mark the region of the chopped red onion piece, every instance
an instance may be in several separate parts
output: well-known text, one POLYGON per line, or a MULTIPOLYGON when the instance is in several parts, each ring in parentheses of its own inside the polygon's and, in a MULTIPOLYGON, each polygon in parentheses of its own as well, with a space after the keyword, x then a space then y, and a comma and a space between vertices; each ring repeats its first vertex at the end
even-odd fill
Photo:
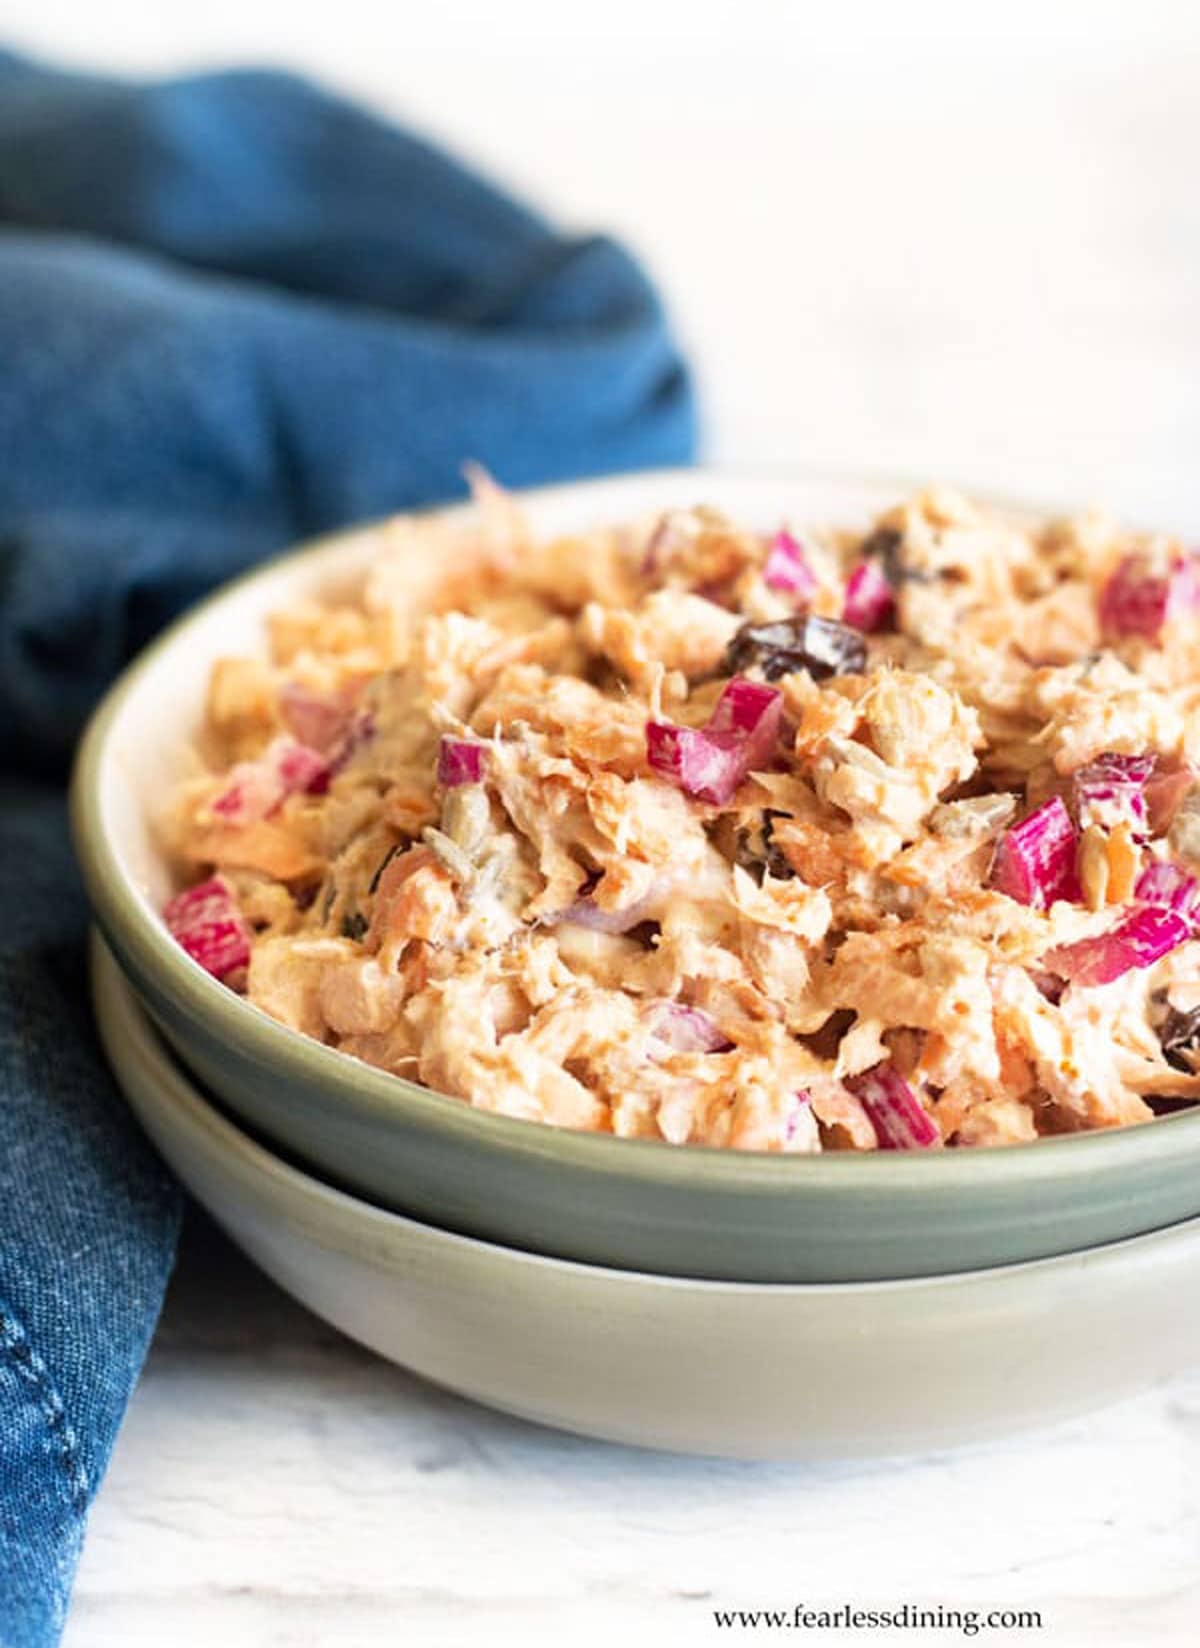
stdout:
POLYGON ((1188 920, 1194 929, 1200 925, 1200 914, 1197 910, 1197 904, 1200 899, 1200 881, 1175 864, 1158 860, 1148 863, 1141 873, 1135 887, 1134 897, 1138 902, 1170 910, 1188 920))
POLYGON ((437 773, 438 783, 445 788, 483 782, 485 750, 482 744, 443 736, 440 746, 437 773))
POLYGON ((327 760, 318 752, 299 743, 278 741, 283 747, 277 748, 274 758, 277 773, 286 793, 321 793, 328 787, 329 767, 327 760))
POLYGON ((276 810, 289 795, 295 793, 322 793, 328 786, 330 764, 322 754, 286 737, 274 739, 258 761, 239 763, 231 770, 227 787, 212 801, 212 811, 228 824, 241 826, 263 820, 276 810))
POLYGON ((249 963, 251 933, 234 900, 230 888, 221 877, 213 877, 176 895, 164 906, 163 917, 168 929, 179 944, 203 969, 220 980, 249 963))
POLYGON ((915 1092, 890 1063, 885 1062, 846 1080, 845 1086, 859 1099, 875 1130, 878 1149, 885 1150, 928 1148, 940 1142, 938 1126, 922 1107, 915 1092))
POLYGON ((770 588, 795 595, 801 604, 810 601, 817 588, 817 579, 804 554, 803 548, 797 539, 785 529, 781 529, 771 541, 763 570, 764 581, 770 588))
POLYGON ((1156 771, 1146 784, 1145 795, 1150 829, 1153 834, 1165 834, 1169 829, 1181 805, 1197 782, 1197 771, 1186 763, 1172 771, 1156 771))
POLYGON ((1102 590, 1099 601, 1099 613, 1103 630, 1116 636, 1137 635, 1155 641, 1169 620, 1200 609, 1200 560, 1195 553, 1174 555, 1164 570, 1159 570, 1144 553, 1136 552, 1127 556, 1119 563, 1102 590))
POLYGON ((678 1052, 716 1053, 728 1051, 734 1045, 711 1016, 701 1009, 672 1001, 659 1003, 653 1010, 651 1033, 653 1038, 678 1052))
POLYGON ((1081 827, 1096 826, 1111 830, 1122 824, 1129 825, 1134 839, 1145 839, 1148 832, 1148 814, 1144 787, 1154 771, 1155 759, 1153 755, 1132 756, 1105 752, 1076 771, 1072 780, 1076 814, 1081 827))
POLYGON ((746 772, 759 770, 769 764, 776 751, 783 712, 783 698, 781 690, 736 676, 724 688, 709 720, 707 730, 711 733, 730 733, 742 736, 746 772))
POLYGON ((1135 755, 1117 752, 1103 752, 1075 772, 1076 779, 1086 776, 1098 779, 1105 778, 1115 782, 1125 782, 1143 784, 1149 779, 1155 768, 1156 757, 1152 752, 1135 755))
POLYGON ((339 692, 322 693, 290 680, 282 688, 279 697, 279 705, 282 716, 289 729, 302 744, 316 751, 327 753, 338 746, 346 731, 352 713, 345 695, 339 692))
POLYGON ((1189 939, 1192 934, 1191 922, 1174 910, 1147 904, 1134 910, 1110 931, 1049 951, 1044 959, 1047 965, 1077 986, 1106 985, 1133 969, 1148 967, 1189 939))
POLYGON ((884 623, 894 604, 894 593, 877 561, 869 560, 860 563, 851 573, 846 586, 843 620, 857 630, 864 632, 874 631, 884 623))
POLYGON ((648 765, 693 797, 721 806, 729 801, 748 772, 766 767, 776 748, 784 703, 780 690, 737 677, 725 687, 706 728, 696 729, 651 720, 646 727, 648 765))
POLYGON ((691 797, 718 805, 726 804, 736 791, 744 775, 742 760, 742 739, 732 734, 712 734, 703 729, 694 729, 651 720, 647 725, 647 758, 652 769, 675 784, 691 797))
POLYGON ((1099 602, 1099 614, 1103 630, 1118 635, 1140 634, 1152 639, 1157 637, 1166 619, 1169 601, 1169 579, 1151 573, 1143 557, 1132 554, 1121 561, 1102 589, 1099 602))
POLYGON ((1058 899, 1078 899, 1079 887, 1076 865, 1077 830, 1062 799, 1056 795, 1002 835, 998 843, 991 871, 991 886, 1022 904, 1043 909, 1058 899))
POLYGON ((276 773, 258 763, 242 763, 232 768, 227 786, 211 803, 212 811, 226 823, 239 826, 258 821, 266 817, 281 801, 284 793, 276 773))

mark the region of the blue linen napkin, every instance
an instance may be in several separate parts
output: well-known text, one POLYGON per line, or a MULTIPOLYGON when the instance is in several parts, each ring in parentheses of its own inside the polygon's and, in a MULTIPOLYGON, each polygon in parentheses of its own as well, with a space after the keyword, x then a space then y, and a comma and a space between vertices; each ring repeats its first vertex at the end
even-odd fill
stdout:
POLYGON ((56 72, 0 52, 0 1645, 39 1648, 58 1640, 85 1519, 153 1329, 175 1247, 179 1196, 117 1100, 91 1030, 82 953, 86 913, 67 842, 63 796, 66 764, 85 715, 110 677, 164 621, 213 584, 294 540, 347 522, 460 493, 462 459, 476 457, 508 485, 689 460, 695 439, 691 387, 652 287, 626 253, 606 238, 569 238, 414 136, 284 74, 239 71, 144 85, 56 72))

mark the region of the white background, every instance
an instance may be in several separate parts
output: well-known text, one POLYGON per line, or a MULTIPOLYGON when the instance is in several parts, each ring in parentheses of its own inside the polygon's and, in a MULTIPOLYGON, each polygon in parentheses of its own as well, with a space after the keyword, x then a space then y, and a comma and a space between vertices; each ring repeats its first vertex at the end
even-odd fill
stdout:
MULTIPOLYGON (((729 0, 424 0, 424 4, 229 0, 0 0, 0 36, 49 55, 143 72, 256 58, 300 66, 444 137, 569 224, 624 234, 662 281, 703 378, 710 457, 760 469, 818 463, 901 471, 1066 501, 1094 500, 1200 531, 1200 188, 1200 7, 1177 0, 891 0, 729 0)), ((784 1606, 801 1599, 1043 1606, 1046 1615, 1045 1648, 1135 1648, 1200 1641, 1200 1383, 1193 1379, 1044 1436, 958 1456, 826 1470, 678 1462, 549 1436, 437 1394, 336 1339, 202 1234, 189 1254, 94 1517, 67 1648, 520 1644, 714 1642, 710 1606, 784 1606)))
POLYGON ((574 226, 615 228, 638 248, 663 283, 704 380, 710 456, 762 468, 828 463, 949 478, 1066 502, 1100 501, 1139 518, 1200 529, 1200 503, 1192 478, 1200 428, 1200 7, 1185 0, 1002 0, 506 0, 208 0, 183 6, 176 0, 0 0, 0 35, 55 56, 143 71, 256 58, 296 64, 435 132, 574 226))

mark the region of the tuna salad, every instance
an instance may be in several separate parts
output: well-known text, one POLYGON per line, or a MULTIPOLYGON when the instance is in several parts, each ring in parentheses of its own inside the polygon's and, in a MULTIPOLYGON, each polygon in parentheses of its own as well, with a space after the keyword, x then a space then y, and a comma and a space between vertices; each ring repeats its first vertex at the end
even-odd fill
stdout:
POLYGON ((531 536, 513 502, 484 480, 474 526, 395 521, 360 585, 339 602, 299 604, 272 617, 264 658, 223 658, 213 668, 194 772, 174 796, 167 826, 184 887, 164 908, 167 927, 194 961, 277 1021, 353 1057, 494 1113, 622 1137, 776 1152, 997 1146, 1146 1121, 1200 1099, 1200 554, 1167 537, 1133 536, 1094 516, 1031 527, 932 490, 855 529, 792 521, 764 533, 700 507, 547 542, 531 536))

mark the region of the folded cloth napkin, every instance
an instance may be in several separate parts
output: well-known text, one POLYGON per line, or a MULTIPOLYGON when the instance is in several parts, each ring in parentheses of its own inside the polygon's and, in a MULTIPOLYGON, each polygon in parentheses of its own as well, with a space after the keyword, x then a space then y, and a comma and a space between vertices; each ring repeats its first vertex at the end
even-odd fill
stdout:
POLYGON ((415 137, 287 75, 225 72, 148 86, 60 73, 0 53, 0 1645, 33 1648, 58 1640, 85 1517, 146 1349, 173 1257, 179 1197, 118 1102, 91 1032, 82 950, 86 914, 67 843, 61 789, 83 717, 114 672, 165 620, 215 582, 296 539, 354 520, 459 493, 463 458, 477 458, 508 484, 688 460, 694 443, 691 388, 652 288, 624 251, 605 238, 567 238, 415 137))

